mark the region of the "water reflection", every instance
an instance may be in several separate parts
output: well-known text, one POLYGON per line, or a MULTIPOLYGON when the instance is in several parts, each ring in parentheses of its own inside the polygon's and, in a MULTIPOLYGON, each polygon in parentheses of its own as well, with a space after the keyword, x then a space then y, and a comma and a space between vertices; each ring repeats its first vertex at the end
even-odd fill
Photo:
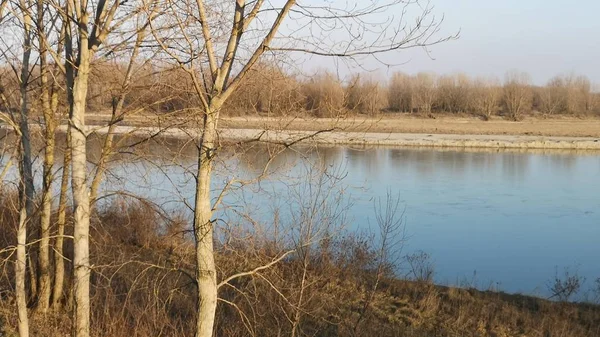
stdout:
MULTIPOLYGON (((600 267, 597 263, 600 250, 597 240, 600 235, 600 199, 596 196, 600 190, 600 152, 499 150, 408 148, 357 148, 326 146, 313 146, 286 148, 255 143, 224 147, 218 154, 215 168, 213 197, 217 196, 220 188, 233 178, 252 180, 266 173, 261 181, 246 186, 236 185, 224 201, 220 216, 233 218, 235 211, 241 209, 267 224, 283 216, 279 209, 294 203, 288 200, 290 189, 301 184, 307 172, 330 170, 340 177, 347 188, 338 194, 354 203, 348 214, 351 228, 359 228, 373 222, 373 198, 384 196, 388 190, 399 193, 406 211, 405 216, 409 238, 404 252, 422 250, 430 254, 435 263, 438 282, 455 284, 476 271, 480 284, 499 283, 504 291, 533 293, 537 288, 543 290, 548 279, 553 276, 555 267, 580 266, 579 273, 591 282, 600 276, 600 267)), ((112 161, 102 188, 104 192, 124 190, 150 199, 168 210, 180 210, 193 202, 196 147, 192 143, 174 139, 154 139, 144 142, 134 138, 117 138, 122 146, 112 161)), ((90 173, 101 150, 102 138, 89 137, 90 173)), ((57 155, 57 166, 63 159, 57 155)), ((231 223, 244 223, 238 219, 231 223)))

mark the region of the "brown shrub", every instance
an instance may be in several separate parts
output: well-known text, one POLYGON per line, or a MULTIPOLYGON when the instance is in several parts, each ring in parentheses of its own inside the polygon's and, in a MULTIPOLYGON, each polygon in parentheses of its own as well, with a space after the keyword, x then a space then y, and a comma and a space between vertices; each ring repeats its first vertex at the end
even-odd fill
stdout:
POLYGON ((525 73, 514 71, 510 71, 506 75, 503 91, 504 91, 503 100, 505 111, 508 117, 512 120, 517 121, 522 119, 524 113, 531 111, 533 103, 533 91, 530 83, 531 81, 529 75, 525 73))
POLYGON ((344 112, 344 106, 345 96, 344 89, 338 79, 330 73, 326 72, 315 75, 311 80, 303 84, 302 92, 306 98, 306 110, 318 117, 334 117, 342 115, 344 112))
POLYGON ((413 112, 415 104, 414 95, 414 81, 410 76, 403 73, 394 73, 390 81, 388 88, 388 108, 393 111, 402 112, 413 112))
POLYGON ((345 89, 346 93, 345 107, 351 111, 358 112, 371 115, 375 115, 388 106, 382 85, 372 77, 366 76, 354 75, 345 89))

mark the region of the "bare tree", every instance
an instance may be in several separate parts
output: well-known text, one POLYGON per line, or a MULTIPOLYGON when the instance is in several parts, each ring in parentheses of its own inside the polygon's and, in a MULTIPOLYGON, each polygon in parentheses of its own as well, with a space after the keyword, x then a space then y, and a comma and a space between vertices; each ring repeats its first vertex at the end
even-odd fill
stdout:
POLYGON ((400 258, 406 237, 403 215, 404 215, 400 208, 400 200, 399 196, 394 196, 389 190, 385 199, 379 198, 374 202, 375 218, 378 226, 379 234, 379 240, 374 263, 374 276, 369 288, 366 293, 362 302, 362 308, 360 308, 359 315, 353 327, 353 334, 357 335, 361 324, 365 318, 373 303, 377 291, 384 277, 391 276, 395 273, 394 269, 397 265, 400 258))
POLYGON ((302 4, 294 0, 286 0, 281 6, 260 0, 247 3, 243 0, 239 0, 227 6, 218 6, 203 0, 190 1, 170 1, 165 4, 165 17, 162 22, 154 21, 152 30, 156 40, 166 54, 189 74, 201 105, 198 115, 202 132, 197 139, 198 157, 196 196, 194 208, 194 229, 196 244, 196 279, 198 290, 198 308, 196 337, 212 337, 217 299, 217 275, 215 266, 213 246, 213 208, 210 197, 212 164, 218 145, 218 127, 221 108, 243 82, 250 70, 256 66, 266 53, 287 53, 294 52, 322 56, 350 58, 355 60, 386 52, 390 52, 418 46, 425 47, 451 38, 435 38, 439 25, 428 5, 417 7, 414 2, 392 1, 375 1, 368 4, 344 5, 329 4, 325 6, 302 4), (372 26, 369 21, 378 14, 395 11, 406 13, 409 8, 420 10, 414 26, 407 24, 401 16, 400 21, 390 18, 387 24, 372 26), (345 27, 349 34, 336 44, 329 41, 328 27, 345 27), (290 31, 282 26, 287 19, 296 21, 299 27, 310 27, 306 30, 290 31), (364 44, 351 38, 363 34, 375 41, 364 44), (224 13, 230 16, 230 30, 221 26, 224 13), (161 24, 176 29, 177 34, 171 34, 160 28, 161 24), (394 34, 388 34, 388 27, 396 30, 394 34), (220 16, 213 14, 221 8, 220 16), (217 55, 218 51, 222 53, 221 59, 217 55))
POLYGON ((567 77, 567 81, 566 82, 568 90, 567 104, 567 108, 568 112, 573 113, 587 113, 590 109, 590 98, 591 84, 589 79, 585 76, 578 76, 572 75, 567 77))
POLYGON ((548 81, 547 85, 540 89, 540 109, 543 113, 551 115, 565 112, 567 108, 566 95, 566 90, 564 80, 561 76, 556 76, 548 81))
POLYGON ((56 237, 54 245, 54 281, 52 295, 52 306, 58 309, 61 307, 64 294, 65 268, 64 247, 64 240, 66 220, 68 196, 68 187, 70 175, 70 156, 71 158, 69 130, 67 130, 66 143, 63 154, 63 160, 58 209, 58 215, 56 225, 56 237))
POLYGON ((454 113, 465 112, 469 109, 470 96, 472 92, 472 86, 470 78, 464 74, 443 76, 437 79, 437 100, 439 103, 439 107, 444 111, 454 113))
POLYGON ((345 96, 344 89, 336 76, 328 72, 324 72, 312 78, 308 82, 303 85, 303 96, 306 97, 306 109, 317 117, 337 117, 343 115, 344 111, 345 96))
POLYGON ((59 75, 56 67, 48 64, 48 53, 47 49, 51 47, 50 38, 54 32, 57 39, 55 46, 57 55, 63 54, 63 37, 64 29, 53 27, 55 21, 49 15, 54 15, 43 1, 36 1, 36 34, 38 42, 40 90, 40 103, 44 121, 44 149, 43 172, 42 201, 40 216, 40 237, 38 263, 39 267, 39 291, 37 305, 37 309, 44 313, 48 310, 52 291, 51 286, 50 237, 50 230, 53 201, 51 188, 54 180, 55 141, 57 127, 60 122, 60 116, 58 115, 60 90, 58 81, 59 75))
POLYGON ((390 81, 388 89, 388 96, 389 108, 396 111, 413 113, 415 101, 414 96, 414 83, 412 77, 403 73, 394 73, 390 81))
POLYGON ((405 259, 408 264, 409 269, 407 275, 416 281, 420 282, 424 282, 428 283, 433 281, 434 271, 434 267, 431 261, 431 256, 427 253, 423 251, 419 251, 405 256, 405 259))
POLYGON ((506 74, 504 85, 504 102, 507 114, 512 120, 517 121, 522 118, 522 114, 531 110, 533 102, 533 94, 530 82, 530 78, 528 74, 515 71, 511 71, 506 74))
MULTIPOLYGON (((15 59, 10 65, 19 87, 19 116, 17 117, 11 112, 11 123, 20 140, 19 153, 19 171, 20 175, 19 186, 19 218, 17 230, 17 240, 15 278, 15 288, 17 303, 19 336, 24 337, 29 336, 29 325, 27 303, 26 280, 26 272, 28 263, 27 254, 27 227, 34 212, 34 185, 32 165, 31 138, 29 127, 30 98, 29 94, 32 68, 31 61, 33 49, 34 29, 34 22, 29 10, 30 3, 22 0, 15 2, 1 1, 0 6, 2 15, 5 9, 10 11, 14 20, 14 24, 18 27, 15 39, 23 43, 16 53, 8 46, 1 50, 4 59, 9 62, 15 59)), ((4 104, 8 103, 3 95, 4 104)))
POLYGON ((502 87, 498 80, 494 79, 479 79, 475 81, 472 98, 472 105, 474 110, 483 115, 486 120, 490 119, 492 116, 497 114, 500 108, 500 103, 502 95, 502 87))
POLYGON ((346 89, 346 107, 351 110, 371 115, 377 114, 388 105, 386 101, 387 97, 384 95, 384 91, 382 86, 375 77, 368 74, 361 75, 355 75, 350 81, 346 89))
POLYGON ((436 86, 436 79, 434 73, 418 73, 414 78, 414 97, 416 102, 416 106, 421 113, 429 114, 432 112, 437 93, 436 86))
MULTIPOLYGON (((96 171, 93 177, 90 189, 90 202, 93 203, 98 199, 98 191, 107 169, 107 166, 113 153, 115 129, 119 121, 121 121, 133 111, 129 110, 124 110, 125 101, 130 90, 133 84, 132 79, 136 71, 143 68, 144 65, 152 60, 150 56, 143 62, 138 62, 138 58, 148 33, 149 22, 149 18, 141 15, 136 16, 135 40, 131 52, 127 57, 128 61, 127 67, 117 95, 113 98, 111 115, 106 136, 104 140, 99 160, 96 166, 96 171)), ((150 5, 148 16, 155 16, 157 7, 158 6, 150 5)), ((132 109, 136 111, 141 109, 132 109)))
POLYGON ((69 105, 70 124, 69 133, 72 169, 71 182, 73 194, 74 218, 74 255, 73 259, 74 273, 74 289, 75 317, 73 321, 73 335, 79 337, 86 337, 90 335, 90 280, 89 239, 90 215, 90 198, 87 183, 87 156, 86 147, 87 133, 85 119, 89 78, 93 60, 101 45, 105 43, 110 33, 125 22, 134 14, 140 10, 137 3, 133 3, 133 7, 126 10, 119 11, 125 3, 120 1, 90 3, 86 0, 79 1, 69 1, 65 4, 55 3, 54 7, 60 12, 64 13, 63 19, 66 23, 65 34, 65 42, 66 62, 63 70, 66 76, 67 94, 69 105), (73 40, 77 40, 77 47, 75 51, 73 40))

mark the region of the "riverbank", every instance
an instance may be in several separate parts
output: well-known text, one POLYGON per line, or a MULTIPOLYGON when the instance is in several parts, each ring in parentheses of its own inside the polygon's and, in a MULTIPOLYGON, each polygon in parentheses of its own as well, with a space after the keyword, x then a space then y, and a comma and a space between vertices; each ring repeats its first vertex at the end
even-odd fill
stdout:
MULTIPOLYGON (((357 132, 338 131, 334 129, 315 131, 262 130, 257 129, 220 129, 219 136, 222 141, 239 142, 267 142, 293 145, 301 142, 325 145, 381 146, 460 148, 527 149, 591 150, 600 152, 600 138, 588 137, 556 137, 534 136, 498 135, 473 135, 439 134, 391 133, 357 132)), ((186 138, 197 134, 196 130, 177 128, 119 126, 114 129, 115 134, 131 134, 139 136, 154 137, 159 136, 177 138, 186 138)), ((90 126, 87 131, 102 134, 107 132, 107 127, 101 128, 90 126)), ((67 130, 63 126, 62 131, 67 130)))
MULTIPOLYGON (((455 134, 460 135, 504 135, 527 136, 564 137, 591 137, 600 138, 600 118, 592 116, 582 118, 559 116, 548 118, 528 116, 523 120, 518 122, 510 121, 497 117, 487 121, 472 116, 438 115, 434 119, 412 114, 389 113, 374 117, 358 115, 339 118, 287 117, 251 116, 232 117, 222 116, 219 125, 222 129, 249 129, 297 131, 316 131, 326 129, 333 129, 346 132, 377 133, 455 134)), ((186 125, 185 115, 151 115, 140 114, 126 116, 121 125, 133 126, 186 125)), ((85 118, 90 125, 106 125, 110 119, 110 115, 102 114, 90 114, 85 118)))
POLYGON ((565 137, 591 137, 600 138, 600 119, 595 117, 580 118, 559 116, 551 118, 530 117, 518 122, 510 121, 497 117, 487 121, 471 116, 441 115, 434 119, 411 114, 384 114, 378 117, 358 116, 352 116, 341 118, 330 118, 250 117, 223 117, 220 123, 221 128, 244 129, 266 129, 310 131, 316 131, 324 129, 334 129, 347 132, 388 133, 475 135, 503 135, 526 136, 565 137))
MULTIPOLYGON (((325 145, 428 147, 447 148, 532 149, 586 150, 600 150, 600 119, 592 117, 585 119, 557 117, 548 119, 532 117, 520 122, 515 122, 498 119, 486 121, 471 117, 444 116, 433 119, 404 114, 385 115, 378 118, 359 116, 340 118, 244 117, 223 117, 220 123, 220 140, 237 142, 256 141, 272 142, 291 144, 301 141, 325 145)), ((164 136, 179 138, 188 137, 195 132, 184 119, 174 116, 155 120, 148 116, 128 116, 115 132, 124 134, 131 133, 142 135, 160 134, 164 136), (178 125, 161 129, 154 125, 178 125)), ((106 131, 99 126, 107 124, 107 115, 90 115, 90 124, 98 125, 89 128, 101 133, 106 131)))
MULTIPOLYGON (((223 118, 220 127, 220 140, 232 142, 273 142, 289 145, 301 142, 323 145, 377 146, 420 147, 478 149, 547 150, 565 150, 600 151, 600 119, 576 119, 572 118, 540 119, 533 119, 520 122, 512 122, 501 120, 483 121, 472 118, 452 118, 428 119, 400 116, 377 119, 365 117, 355 117, 343 119, 321 119, 246 117, 223 118)), ((160 121, 151 116, 128 116, 113 132, 117 134, 127 134, 145 137, 166 137, 182 139, 192 137, 198 133, 189 121, 174 117, 160 121)), ((86 132, 104 134, 108 131, 108 115, 90 114, 86 132)), ((58 131, 66 132, 66 125, 63 124, 58 131)), ((34 130, 37 124, 32 124, 34 130)))

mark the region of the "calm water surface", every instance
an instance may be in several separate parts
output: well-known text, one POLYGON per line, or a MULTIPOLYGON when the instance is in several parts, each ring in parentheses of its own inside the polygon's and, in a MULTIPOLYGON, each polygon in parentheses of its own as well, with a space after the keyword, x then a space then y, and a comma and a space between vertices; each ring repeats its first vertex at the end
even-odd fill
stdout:
MULTIPOLYGON (((257 218, 270 219, 274 204, 281 203, 312 162, 344 177, 337 187, 343 189, 342 199, 353 204, 348 210, 348 229, 361 229, 374 223, 373 199, 385 196, 388 190, 400 196, 408 238, 403 253, 421 250, 430 254, 435 266, 435 278, 438 283, 455 285, 468 284, 483 288, 493 287, 504 291, 525 293, 546 296, 548 280, 567 267, 585 277, 588 289, 600 275, 600 154, 567 152, 521 152, 386 148, 355 149, 343 147, 291 150, 276 158, 271 167, 284 174, 272 175, 262 181, 228 195, 224 205, 244 207, 257 218)), ((193 157, 179 156, 174 159, 156 149, 156 160, 116 162, 104 187, 106 191, 124 188, 154 200, 167 208, 180 209, 183 200, 193 204, 194 181, 189 173, 196 167, 193 157)), ((232 176, 254 177, 260 173, 267 158, 266 149, 257 148, 240 156, 232 153, 223 154, 214 179, 217 187, 232 176)))

